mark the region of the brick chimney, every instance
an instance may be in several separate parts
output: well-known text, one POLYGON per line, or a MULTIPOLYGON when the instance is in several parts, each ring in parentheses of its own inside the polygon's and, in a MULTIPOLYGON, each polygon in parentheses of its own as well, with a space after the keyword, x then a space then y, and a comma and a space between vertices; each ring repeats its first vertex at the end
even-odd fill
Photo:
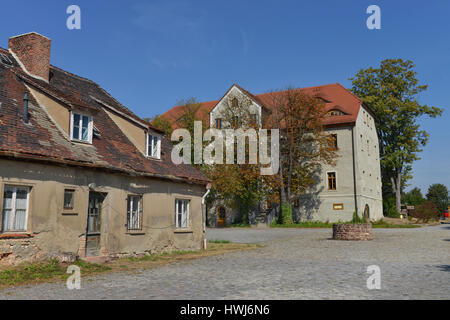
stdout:
POLYGON ((26 69, 24 71, 36 77, 42 78, 46 81, 49 82, 50 62, 50 54, 51 40, 35 32, 24 34, 10 38, 8 46, 18 60, 20 60, 21 66, 26 69))

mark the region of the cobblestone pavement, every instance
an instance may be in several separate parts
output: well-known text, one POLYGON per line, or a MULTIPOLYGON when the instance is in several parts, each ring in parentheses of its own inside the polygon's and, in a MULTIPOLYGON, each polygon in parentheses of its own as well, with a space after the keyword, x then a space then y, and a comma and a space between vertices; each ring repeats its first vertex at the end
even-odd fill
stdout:
POLYGON ((374 229, 374 241, 364 242, 338 241, 330 240, 331 229, 268 229, 264 230, 246 229, 210 229, 207 234, 209 239, 220 239, 238 242, 261 242, 265 244, 263 248, 188 261, 179 262, 133 273, 129 272, 114 273, 83 279, 81 290, 67 290, 64 283, 43 284, 0 291, 0 299, 448 299, 450 295, 450 224, 416 229, 374 229), (368 290, 366 284, 368 276, 366 268, 370 265, 378 265, 381 269, 381 290, 368 290))

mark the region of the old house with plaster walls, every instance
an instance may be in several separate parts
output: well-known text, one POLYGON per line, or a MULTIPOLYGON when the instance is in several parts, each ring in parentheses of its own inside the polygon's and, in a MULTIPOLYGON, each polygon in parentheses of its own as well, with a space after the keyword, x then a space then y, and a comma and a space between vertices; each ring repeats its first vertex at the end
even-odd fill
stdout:
MULTIPOLYGON (((374 115, 368 107, 357 97, 338 83, 297 89, 308 95, 314 96, 323 101, 327 113, 323 124, 325 132, 333 137, 334 147, 337 151, 338 157, 335 166, 325 165, 317 172, 315 185, 306 193, 298 197, 294 204, 293 210, 296 221, 327 221, 331 222, 352 220, 354 212, 373 220, 377 220, 383 217, 382 209, 381 176, 379 153, 379 145, 374 115)), ((282 92, 259 94, 255 95, 235 84, 223 95, 222 99, 201 103, 195 114, 198 119, 202 119, 206 127, 222 129, 226 127, 223 112, 226 101, 251 101, 251 104, 244 104, 249 108, 249 112, 257 122, 262 127, 276 106, 273 105, 273 96, 282 92)), ((207 207, 207 220, 209 226, 224 226, 235 222, 239 210, 227 207, 223 201, 217 201, 207 207)), ((264 202, 259 205, 249 214, 251 222, 270 222, 278 209, 275 204, 264 202)), ((183 106, 176 106, 163 114, 172 124, 174 128, 178 127, 178 121, 183 114, 183 106)))
POLYGON ((201 248, 204 235, 202 202, 209 180, 190 165, 174 165, 171 160, 171 145, 160 131, 135 115, 94 82, 50 65, 50 39, 34 32, 9 38, 9 49, 0 49, 0 263, 14 263, 55 257, 70 260, 74 257, 106 257, 180 249, 190 250, 201 248))

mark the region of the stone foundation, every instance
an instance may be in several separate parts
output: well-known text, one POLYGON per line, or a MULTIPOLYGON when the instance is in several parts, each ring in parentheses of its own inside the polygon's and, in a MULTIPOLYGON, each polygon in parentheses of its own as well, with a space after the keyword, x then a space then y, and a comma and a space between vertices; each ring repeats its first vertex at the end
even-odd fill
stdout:
POLYGON ((24 262, 33 261, 39 258, 40 254, 40 250, 36 245, 32 236, 24 236, 20 237, 12 235, 11 236, 7 236, 0 239, 0 264, 6 264, 15 265, 24 262))
POLYGON ((372 228, 372 224, 333 224, 333 240, 354 240, 365 241, 373 239, 372 228))
POLYGON ((40 249, 36 242, 34 235, 9 235, 1 235, 0 240, 0 265, 16 265, 27 262, 37 262, 50 259, 54 259, 64 263, 72 263, 78 259, 77 255, 69 252, 46 252, 40 249))

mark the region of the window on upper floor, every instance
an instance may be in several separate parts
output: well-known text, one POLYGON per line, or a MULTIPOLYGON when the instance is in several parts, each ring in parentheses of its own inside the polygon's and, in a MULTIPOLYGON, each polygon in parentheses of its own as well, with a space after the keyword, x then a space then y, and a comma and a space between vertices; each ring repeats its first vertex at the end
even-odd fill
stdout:
POLYGON ((161 157, 161 137, 157 135, 149 133, 148 132, 147 139, 147 156, 150 157, 158 159, 162 158, 161 157))
POLYGON ((327 116, 340 116, 345 114, 341 111, 337 110, 331 110, 327 112, 327 116))
POLYGON ((235 129, 239 127, 239 117, 237 116, 233 116, 231 126, 232 124, 232 128, 236 128, 235 129))
POLYGON ((233 98, 232 103, 232 108, 237 108, 239 105, 238 99, 237 98, 233 98))
POLYGON ((222 129, 222 119, 218 118, 216 119, 215 120, 215 128, 218 129, 222 129))
POLYGON ((70 134, 72 140, 85 142, 92 143, 93 131, 93 118, 92 116, 71 112, 71 123, 70 130, 71 136, 70 134))
POLYGON ((258 123, 258 119, 257 114, 250 114, 250 120, 252 124, 256 124, 258 123))
POLYGON ((336 182, 336 172, 329 172, 327 173, 328 183, 328 190, 336 190, 337 183, 336 182))
POLYGON ((332 134, 330 135, 331 141, 331 147, 333 150, 337 150, 338 148, 338 141, 337 134, 332 134))

